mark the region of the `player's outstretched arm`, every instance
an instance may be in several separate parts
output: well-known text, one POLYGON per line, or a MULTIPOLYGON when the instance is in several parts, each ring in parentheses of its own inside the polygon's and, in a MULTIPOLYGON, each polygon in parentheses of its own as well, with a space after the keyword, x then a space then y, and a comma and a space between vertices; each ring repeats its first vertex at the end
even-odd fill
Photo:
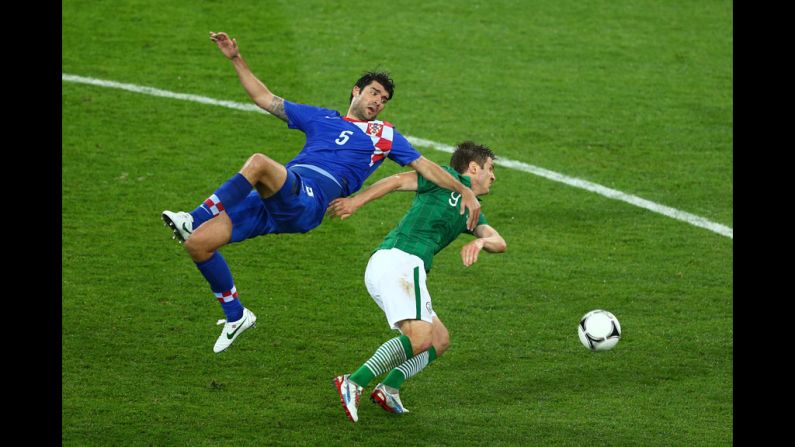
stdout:
POLYGON ((467 229, 473 231, 477 225, 478 220, 480 213, 480 204, 472 190, 460 182, 434 162, 427 159, 422 155, 416 160, 409 164, 420 173, 424 177, 438 186, 450 190, 460 193, 462 197, 462 202, 460 214, 464 214, 466 208, 470 211, 467 221, 467 229))
POLYGON ((232 39, 224 32, 215 32, 210 31, 210 38, 218 47, 221 51, 232 63, 244 88, 256 105, 286 122, 288 120, 284 108, 284 99, 272 94, 265 84, 260 81, 253 73, 247 65, 239 51, 237 44, 236 39, 232 39))
POLYGON ((343 220, 355 213, 360 207, 369 202, 377 199, 393 191, 417 191, 417 173, 413 171, 396 174, 382 179, 373 184, 356 195, 352 197, 342 198, 338 198, 332 201, 327 209, 327 215, 332 218, 337 217, 343 220))
POLYGON ((460 253, 463 262, 466 267, 470 266, 477 261, 479 252, 482 250, 492 253, 498 253, 505 252, 507 248, 507 244, 504 240, 494 228, 485 224, 477 226, 474 232, 477 238, 463 246, 460 253))

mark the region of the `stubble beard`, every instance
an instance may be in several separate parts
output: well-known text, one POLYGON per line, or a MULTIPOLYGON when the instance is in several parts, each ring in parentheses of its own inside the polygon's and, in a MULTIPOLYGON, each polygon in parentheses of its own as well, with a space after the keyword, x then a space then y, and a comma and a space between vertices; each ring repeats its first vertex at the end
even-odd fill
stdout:
POLYGON ((374 116, 368 118, 368 112, 367 107, 364 103, 359 103, 351 108, 351 113, 357 120, 364 121, 368 121, 373 120, 377 117, 378 113, 377 111, 374 116))

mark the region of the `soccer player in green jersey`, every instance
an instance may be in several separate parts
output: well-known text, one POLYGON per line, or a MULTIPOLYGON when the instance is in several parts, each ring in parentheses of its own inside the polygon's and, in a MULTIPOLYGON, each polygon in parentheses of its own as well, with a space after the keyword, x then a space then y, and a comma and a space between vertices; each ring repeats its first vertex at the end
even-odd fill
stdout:
MULTIPOLYGON (((375 387, 370 397, 372 401, 391 413, 401 414, 409 411, 400 402, 399 389, 405 380, 415 375, 444 353, 449 345, 449 332, 432 308, 430 296, 426 286, 426 274, 430 271, 433 256, 463 233, 472 234, 477 238, 463 246, 460 253, 464 265, 468 267, 475 263, 481 250, 493 253, 505 252, 507 246, 500 234, 488 224, 485 216, 481 211, 477 225, 473 231, 467 230, 467 217, 458 211, 461 195, 433 184, 415 171, 410 171, 384 178, 353 197, 339 198, 329 203, 328 214, 332 217, 347 218, 363 205, 393 191, 416 191, 416 195, 408 212, 372 254, 365 272, 365 284, 372 298, 384 312, 389 326, 402 334, 383 343, 368 360, 352 373, 336 377, 334 381, 347 416, 355 423, 358 419, 358 404, 363 389, 376 377, 389 371, 385 379, 375 387)), ((467 141, 458 145, 451 158, 450 165, 444 167, 451 175, 470 188, 477 196, 488 194, 495 177, 493 168, 494 152, 487 147, 467 141)))

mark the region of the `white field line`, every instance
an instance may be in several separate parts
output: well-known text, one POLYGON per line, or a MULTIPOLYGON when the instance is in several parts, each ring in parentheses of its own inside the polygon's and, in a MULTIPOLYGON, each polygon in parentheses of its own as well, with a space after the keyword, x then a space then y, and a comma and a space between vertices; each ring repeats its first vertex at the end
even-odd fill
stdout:
MULTIPOLYGON (((733 229, 724 225, 716 223, 702 217, 663 205, 629 194, 580 179, 568 176, 536 166, 500 157, 496 162, 498 165, 543 177, 551 180, 596 193, 605 197, 621 201, 670 217, 733 239, 733 229)), ((177 93, 149 87, 104 80, 62 73, 62 81, 79 83, 118 89, 155 96, 177 99, 230 108, 243 111, 261 112, 267 114, 267 112, 253 104, 246 104, 230 101, 218 100, 197 95, 177 93)), ((416 137, 405 136, 412 145, 429 148, 449 153, 453 152, 455 147, 416 137)))

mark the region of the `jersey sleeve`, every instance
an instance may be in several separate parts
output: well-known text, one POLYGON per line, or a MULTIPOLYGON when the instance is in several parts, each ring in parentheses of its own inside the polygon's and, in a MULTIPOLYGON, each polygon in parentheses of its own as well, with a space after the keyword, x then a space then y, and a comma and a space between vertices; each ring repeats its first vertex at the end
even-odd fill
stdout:
MULTIPOLYGON (((482 225, 488 225, 488 222, 486 218, 484 213, 481 212, 479 216, 478 221, 475 227, 482 225)), ((474 236, 475 234, 474 230, 469 230, 465 228, 463 232, 466 233, 470 234, 474 236)))
POLYGON ((481 212, 479 216, 478 221, 476 226, 481 225, 488 225, 488 222, 484 213, 481 212))
POLYGON ((391 151, 389 152, 388 157, 389 158, 397 163, 401 166, 404 166, 420 158, 421 154, 410 144, 406 138, 396 131, 394 131, 391 151))
POLYGON ((329 115, 336 116, 340 115, 337 111, 301 104, 291 102, 287 100, 284 100, 285 113, 286 113, 288 120, 287 124, 289 128, 301 130, 306 133, 312 120, 321 115, 329 115))

